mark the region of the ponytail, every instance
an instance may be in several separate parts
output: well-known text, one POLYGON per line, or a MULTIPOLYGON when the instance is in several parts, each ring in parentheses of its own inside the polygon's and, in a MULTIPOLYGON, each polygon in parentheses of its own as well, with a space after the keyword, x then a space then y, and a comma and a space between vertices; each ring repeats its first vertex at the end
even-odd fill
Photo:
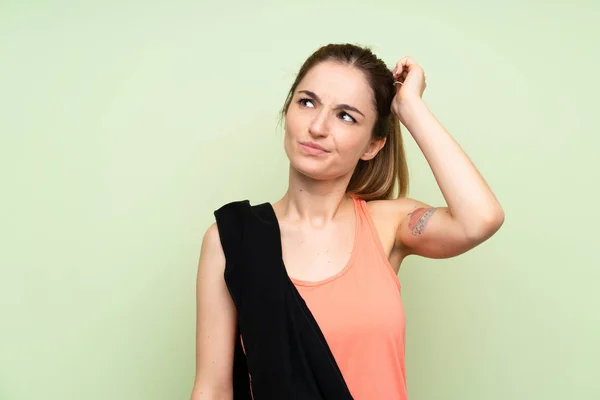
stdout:
POLYGON ((374 158, 368 161, 360 160, 351 178, 347 191, 367 201, 398 198, 406 196, 408 189, 408 170, 399 119, 391 112, 382 125, 383 137, 387 138, 386 143, 374 158))

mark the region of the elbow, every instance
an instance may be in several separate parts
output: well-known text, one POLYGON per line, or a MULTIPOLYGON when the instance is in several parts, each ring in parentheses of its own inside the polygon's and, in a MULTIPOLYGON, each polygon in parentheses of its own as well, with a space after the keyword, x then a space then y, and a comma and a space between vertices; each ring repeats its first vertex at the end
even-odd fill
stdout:
POLYGON ((483 242, 495 234, 502 226, 505 220, 505 215, 503 210, 499 205, 496 209, 486 212, 479 217, 477 222, 473 224, 467 229, 465 229, 465 233, 470 240, 477 242, 483 242))

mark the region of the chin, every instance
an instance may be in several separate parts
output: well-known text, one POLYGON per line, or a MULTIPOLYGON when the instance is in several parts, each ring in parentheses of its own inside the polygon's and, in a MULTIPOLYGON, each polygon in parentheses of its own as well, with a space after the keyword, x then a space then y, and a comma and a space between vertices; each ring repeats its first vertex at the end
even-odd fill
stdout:
POLYGON ((331 163, 324 159, 307 157, 299 154, 292 155, 288 154, 288 158, 290 162, 290 166, 299 173, 311 179, 321 181, 330 180, 336 178, 335 169, 331 164, 331 163))
POLYGON ((316 168, 303 168, 302 166, 298 166, 291 163, 292 168, 293 168, 299 173, 313 180, 320 181, 324 181, 332 179, 333 177, 325 173, 322 169, 316 168))
POLYGON ((318 156, 312 156, 305 154, 299 146, 289 146, 290 142, 286 141, 284 148, 292 168, 301 174, 311 179, 321 181, 335 179, 340 174, 337 174, 338 169, 332 163, 332 153, 322 157, 318 156))

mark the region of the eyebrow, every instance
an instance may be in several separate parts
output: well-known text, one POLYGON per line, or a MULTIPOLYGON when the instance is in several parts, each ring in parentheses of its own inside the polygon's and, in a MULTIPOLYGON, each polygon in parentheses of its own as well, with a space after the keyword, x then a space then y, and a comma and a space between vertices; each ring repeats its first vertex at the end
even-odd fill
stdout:
MULTIPOLYGON (((338 109, 342 109, 350 111, 353 111, 365 117, 364 114, 354 107, 346 104, 340 104, 335 107, 338 109)), ((319 102, 321 102, 321 100, 314 92, 307 90, 301 90, 297 92, 306 94, 319 102)))

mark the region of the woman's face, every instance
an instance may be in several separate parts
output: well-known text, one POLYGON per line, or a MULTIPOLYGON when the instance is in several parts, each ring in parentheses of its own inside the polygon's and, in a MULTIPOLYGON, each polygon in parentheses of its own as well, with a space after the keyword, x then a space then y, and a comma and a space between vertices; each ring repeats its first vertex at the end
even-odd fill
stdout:
POLYGON ((372 141, 372 132, 376 119, 376 112, 374 108, 373 93, 362 72, 354 67, 334 62, 323 62, 312 68, 298 85, 286 114, 284 148, 293 167, 306 176, 319 180, 335 179, 352 173, 359 159, 372 159, 384 143, 372 141))

